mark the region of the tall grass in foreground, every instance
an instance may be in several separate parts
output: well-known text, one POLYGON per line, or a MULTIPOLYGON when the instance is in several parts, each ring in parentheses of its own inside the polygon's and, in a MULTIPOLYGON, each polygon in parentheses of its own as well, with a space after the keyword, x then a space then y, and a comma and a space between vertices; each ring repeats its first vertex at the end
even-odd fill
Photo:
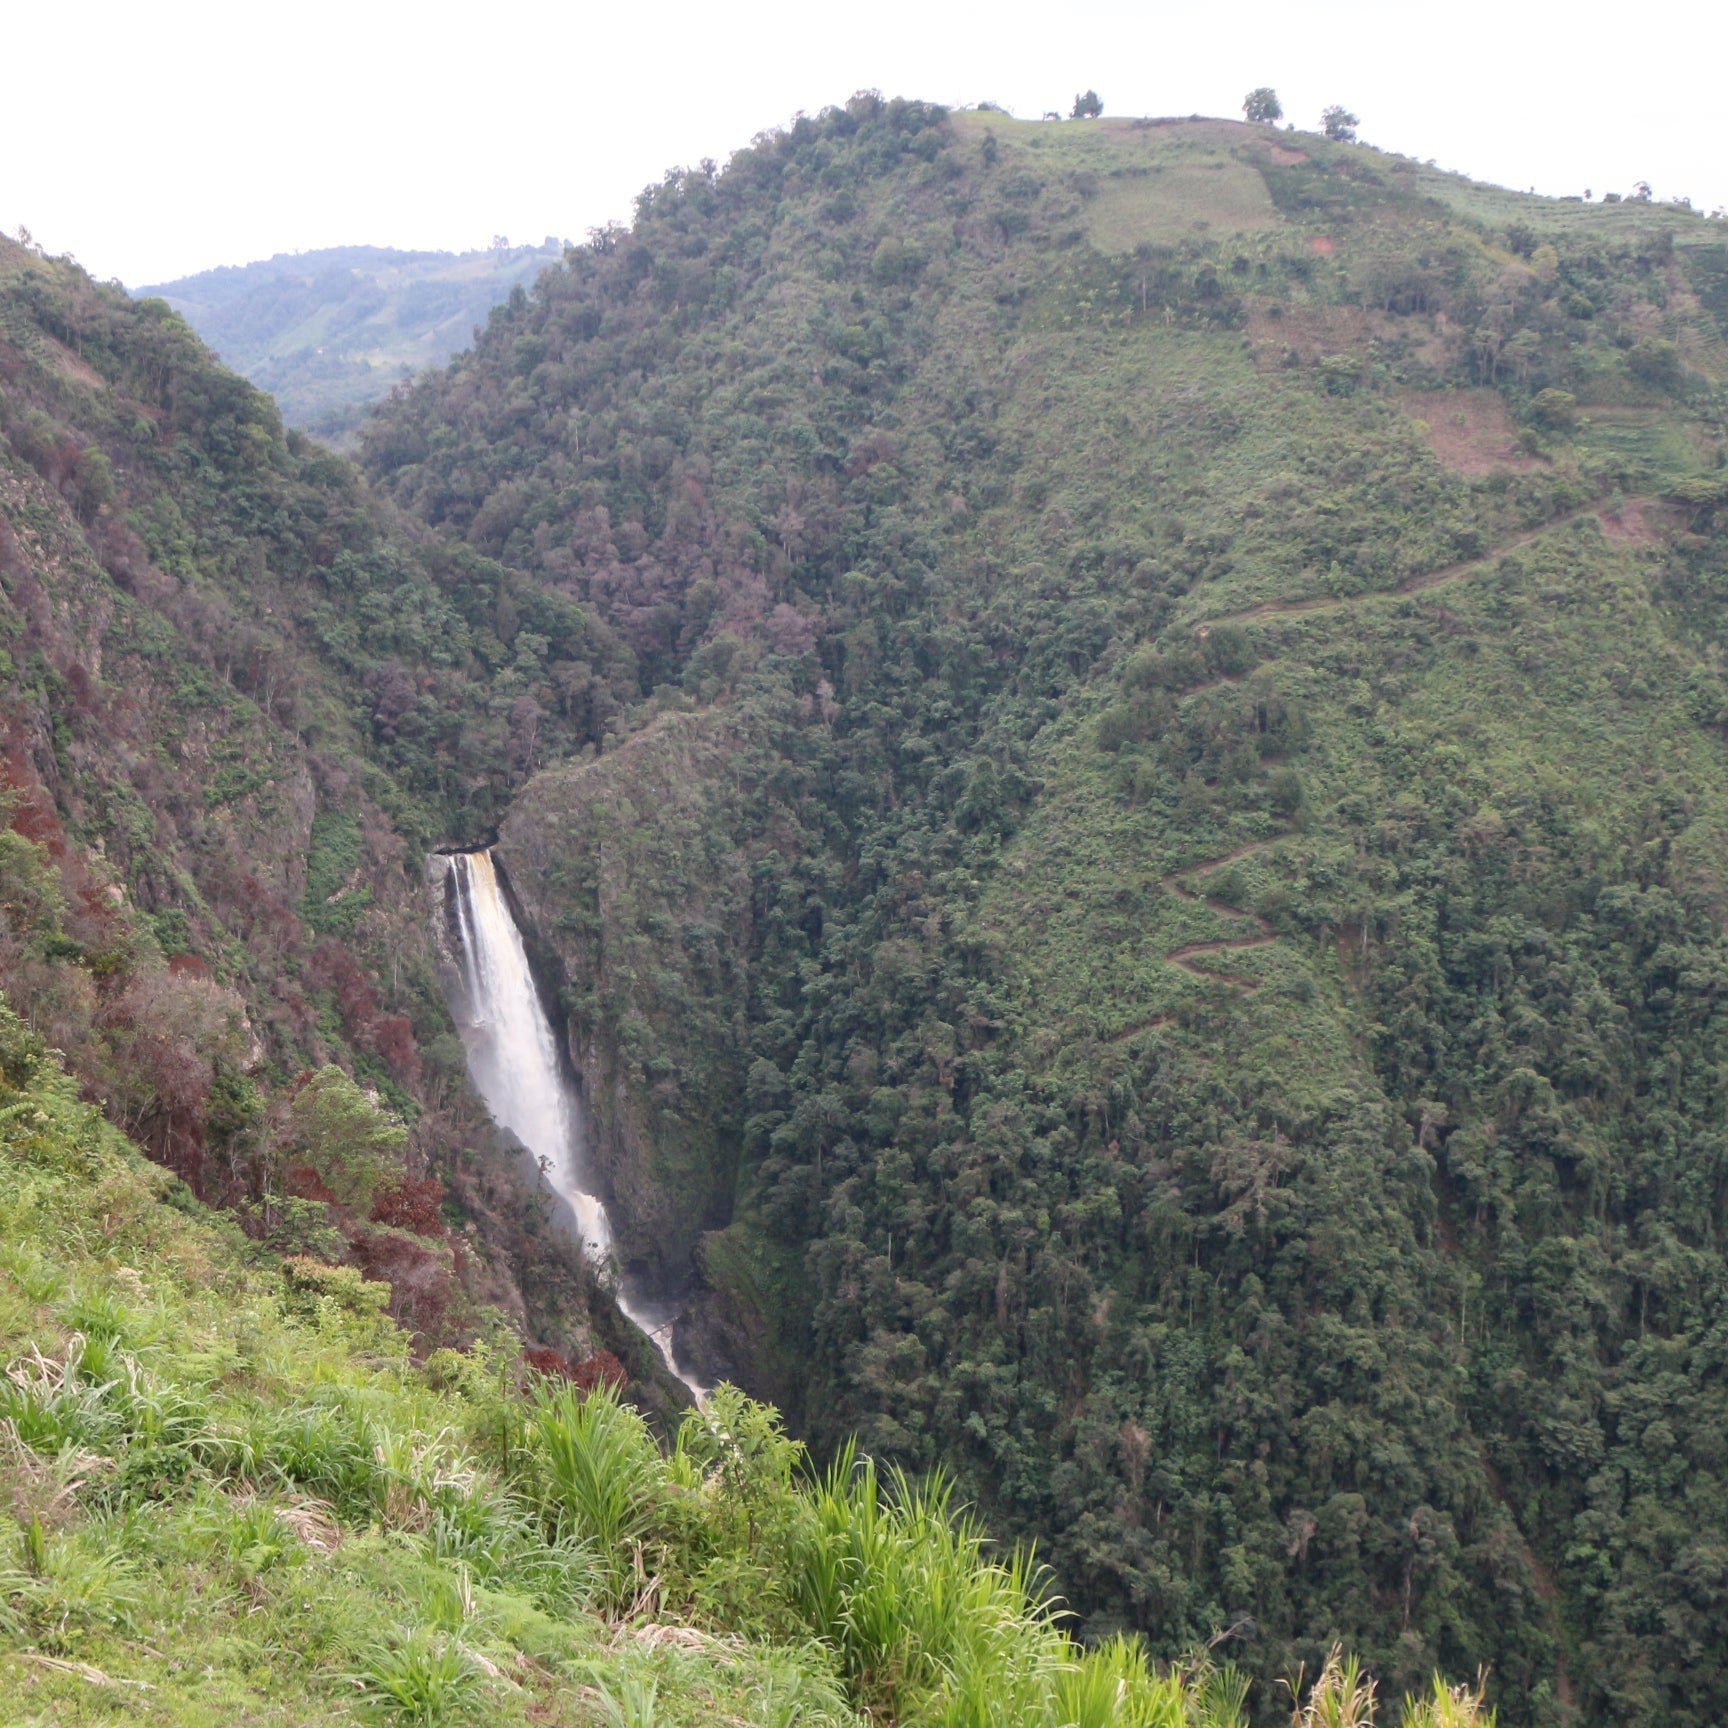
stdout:
MULTIPOLYGON (((273 1269, 154 1199, 159 1177, 130 1157, 43 1057, 23 1091, 0 1062, 0 1697, 30 1688, 32 1724, 82 1723, 120 1688, 140 1688, 154 1720, 205 1728, 245 1719, 267 1728, 370 1717, 384 1722, 646 1728, 867 1728, 1244 1728, 1245 1679, 1202 1660, 1161 1672, 1131 1638, 1082 1648, 1067 1635, 1031 1556, 996 1551, 942 1477, 920 1482, 849 1452, 816 1477, 772 1410, 726 1387, 686 1420, 669 1453, 611 1389, 515 1391, 511 1357, 475 1353, 418 1368, 370 1305, 297 1310, 273 1269)), ((1298 1689, 1296 1728, 1365 1728, 1376 1712, 1372 1682, 1336 1652, 1311 1688, 1298 1689)), ((1404 1728, 1483 1728, 1483 1693, 1440 1683, 1405 1706, 1404 1728)))
POLYGON ((529 1482, 548 1513, 557 1538, 589 1544, 596 1556, 596 1578, 603 1601, 616 1609, 629 1600, 635 1583, 644 1582, 638 1546, 651 1528, 663 1467, 659 1450, 640 1415, 607 1389, 586 1395, 567 1385, 543 1392, 533 1405, 528 1431, 529 1482))
MULTIPOLYGON (((1138 1640, 1121 1637, 1083 1648, 1060 1626, 1045 1574, 1023 1550, 998 1555, 976 1517, 955 1505, 951 1483, 939 1475, 921 1482, 847 1449, 819 1478, 808 1477, 773 1415, 727 1387, 687 1420, 673 1454, 664 1457, 644 1424, 609 1388, 584 1395, 565 1388, 541 1396, 525 1429, 524 1468, 548 1520, 563 1538, 593 1545, 605 1600, 617 1611, 662 1612, 674 1603, 683 1616, 757 1632, 778 1591, 799 1630, 828 1650, 852 1697, 872 1720, 927 1728, 1247 1728, 1247 1678, 1201 1657, 1168 1672, 1154 1667, 1138 1640), (712 1597, 704 1582, 744 1561, 746 1549, 758 1569, 760 1591, 745 1611, 712 1597)), ((1354 1661, 1334 1652, 1312 1687, 1298 1694, 1296 1728, 1366 1728, 1375 1721, 1375 1687, 1354 1661)), ((1405 1704, 1407 1728, 1466 1728, 1491 1722, 1479 1690, 1449 1689, 1436 1679, 1432 1695, 1405 1704)))
POLYGON ((361 1709, 374 1718, 391 1718, 404 1723, 429 1725, 447 1721, 476 1699, 486 1677, 476 1660, 452 1640, 418 1631, 393 1645, 383 1645, 368 1654, 356 1681, 361 1692, 361 1709))

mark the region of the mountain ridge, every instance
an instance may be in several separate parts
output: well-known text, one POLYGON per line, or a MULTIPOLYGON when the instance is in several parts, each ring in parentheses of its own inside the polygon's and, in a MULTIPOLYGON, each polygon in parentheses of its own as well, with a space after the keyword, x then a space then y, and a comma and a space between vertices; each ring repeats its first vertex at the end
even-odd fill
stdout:
MULTIPOLYGON (((1613 1388, 1532 1317, 1534 1264, 1660 1227, 1652 1197, 1596 1218, 1568 1159, 1646 1160, 1636 1041, 1598 1071, 1593 1102, 1547 1102, 1552 1056, 1632 984, 1652 956, 1618 921, 1673 914, 1711 952, 1713 856, 1724 810, 1715 742, 1686 707, 1718 651, 1691 600, 1719 544, 1684 492, 1720 473, 1720 225, 1678 209, 1525 199, 1352 145, 1221 122, 1035 124, 864 101, 764 142, 717 178, 676 174, 641 200, 636 226, 551 276, 450 372, 392 400, 365 435, 374 480, 435 529, 601 607, 660 688, 652 707, 731 710, 730 793, 693 837, 753 890, 715 929, 660 902, 656 817, 624 782, 663 772, 652 737, 623 722, 588 766, 551 767, 517 796, 500 849, 563 961, 573 1036, 630 1156, 671 1174, 717 1129, 740 1173, 733 1219, 700 1243, 720 1358, 775 1391, 823 1443, 854 1427, 874 1451, 950 1468, 1006 1528, 1037 1535, 1095 1631, 1257 1624, 1253 1662, 1314 1658, 1322 1625, 1346 1625, 1378 1662, 1490 1663, 1535 1715, 1559 1685, 1655 1698, 1657 1657, 1606 1629, 1669 1572, 1632 1569, 1597 1598, 1545 1543, 1555 1519, 1601 1520, 1552 1479, 1538 1432, 1576 1397, 1632 1481, 1644 1467, 1613 1388), (1479 922, 1533 945, 1474 973, 1479 922), (1595 980, 1570 1008, 1541 944, 1567 943, 1560 973, 1595 980), (747 1044, 726 1054, 709 1030, 742 1003, 747 1044), (1537 1040, 1514 1061, 1494 1027, 1509 1013, 1537 1040), (1596 835, 1563 812, 1585 798, 1616 814, 1596 835), (587 833, 636 826, 596 871, 587 833), (1650 823, 1674 865, 1636 862, 1650 823)), ((623 1239, 652 1258, 701 1222, 691 1211, 674 1234, 623 1239)), ((1679 1687, 1714 1684, 1676 1654, 1679 1687)))
MULTIPOLYGON (((866 95, 644 193, 633 228, 597 235, 492 317, 468 354, 389 399, 362 434, 369 487, 236 395, 239 427, 190 413, 192 364, 132 419, 69 419, 77 367, 110 379, 117 351, 70 271, 15 263, 4 424, 22 498, 94 544, 150 514, 152 568, 173 556, 150 445, 218 466, 209 520, 246 521, 245 451, 350 501, 353 521, 288 534, 292 628, 405 845, 498 842, 587 1086, 627 1259, 695 1279, 687 1330, 708 1361, 775 1395, 813 1445, 949 1470, 1000 1536, 1036 1536, 1089 1637, 1135 1630, 1164 1656, 1217 1634, 1262 1679, 1349 1640, 1390 1687, 1487 1665, 1506 1721, 1709 1722, 1723 1691, 1708 1631, 1719 1595, 1723 1168, 1717 1063, 1728 799, 1721 591, 1727 255, 1718 224, 1674 208, 1528 200, 1343 143, 1221 122, 1032 124, 866 95)), ((381 912, 362 957, 378 982, 418 903, 363 824, 357 852, 337 793, 320 827, 284 841, 337 908, 367 880, 381 912)), ((58 799, 82 782, 44 719, 30 745, 58 799)), ((188 570, 240 596, 267 591, 241 556, 188 570)), ((486 1194, 465 1156, 427 1144, 477 1219, 486 1194)), ((556 1322, 581 1350, 606 1337, 603 1296, 556 1322)), ((423 994, 409 1016, 428 1049, 447 1022, 423 994)), ((491 1236, 501 1267, 533 1251, 522 1231, 491 1236)), ((80 844, 115 829, 76 813, 80 844)))
POLYGON ((499 246, 462 253, 367 246, 330 247, 213 269, 136 290, 137 296, 163 298, 235 369, 274 395, 288 424, 341 447, 351 444, 364 411, 405 377, 443 362, 470 341, 473 329, 517 286, 562 255, 562 244, 549 239, 538 246, 499 246))

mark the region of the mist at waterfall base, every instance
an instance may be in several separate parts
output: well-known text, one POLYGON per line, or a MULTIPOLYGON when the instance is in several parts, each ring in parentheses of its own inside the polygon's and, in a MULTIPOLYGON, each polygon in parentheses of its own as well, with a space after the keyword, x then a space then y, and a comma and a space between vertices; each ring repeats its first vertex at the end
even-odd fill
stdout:
MULTIPOLYGON (((449 962, 447 998, 466 1052, 469 1074, 496 1124, 515 1138, 538 1163, 551 1190, 567 1207, 588 1258, 601 1269, 613 1262, 614 1236, 604 1202, 584 1184, 591 1181, 584 1154, 582 1118, 555 1033, 531 971, 523 939, 489 851, 434 855, 428 870, 442 890, 439 900, 449 962)), ((620 1280, 618 1306, 653 1342, 669 1370, 699 1398, 706 1389, 674 1361, 672 1331, 678 1304, 626 1293, 620 1280)))

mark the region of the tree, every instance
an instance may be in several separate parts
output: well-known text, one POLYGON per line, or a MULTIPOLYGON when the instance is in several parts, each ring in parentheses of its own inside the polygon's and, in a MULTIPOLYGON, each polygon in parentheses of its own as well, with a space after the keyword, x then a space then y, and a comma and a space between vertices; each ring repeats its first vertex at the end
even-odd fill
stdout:
POLYGON ((1556 387, 1547 387, 1537 393, 1531 405, 1532 417, 1540 424, 1552 430, 1563 431, 1575 426, 1578 418, 1576 397, 1570 392, 1556 387))
POLYGON ((1642 382, 1664 390, 1677 390, 1683 382, 1685 375, 1676 343, 1661 338, 1647 336, 1640 339, 1627 355, 1627 366, 1632 375, 1642 382))
POLYGON ((288 1154, 308 1166, 339 1203, 364 1213, 381 1185, 400 1177, 408 1140, 407 1128, 377 1105, 354 1081, 335 1065, 326 1065, 308 1078, 282 1109, 282 1139, 288 1154))
POLYGON ((1099 117, 1102 112, 1102 102, 1095 90, 1088 89, 1083 95, 1077 95, 1070 117, 1074 119, 1099 117))
POLYGON ((1669 490, 1667 496, 1687 509, 1692 515, 1695 524, 1712 517, 1716 511, 1728 503, 1728 475, 1719 474, 1708 476, 1691 476, 1676 482, 1669 490))
POLYGON ((1360 124, 1359 117, 1340 104, 1334 104, 1324 109, 1321 117, 1324 134, 1328 139, 1344 142, 1356 142, 1356 128, 1360 124))
POLYGON ((1274 123, 1283 117, 1283 110, 1275 90, 1267 85, 1251 90, 1244 99, 1243 110, 1246 120, 1255 123, 1274 123))

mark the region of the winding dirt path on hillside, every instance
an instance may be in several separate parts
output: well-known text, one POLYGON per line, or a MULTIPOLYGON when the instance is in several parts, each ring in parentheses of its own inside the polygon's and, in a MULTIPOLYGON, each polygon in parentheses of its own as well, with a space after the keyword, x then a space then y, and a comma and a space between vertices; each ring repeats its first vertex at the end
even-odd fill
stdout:
MULTIPOLYGON (((1364 601, 1409 595, 1456 581, 1558 529, 1589 516, 1604 517, 1605 501, 1599 499, 1512 538, 1482 555, 1409 578, 1388 589, 1377 589, 1350 596, 1320 596, 1284 601, 1264 601, 1242 611, 1201 621, 1200 628, 1247 623, 1267 618, 1338 608, 1364 601)), ((1634 511, 1640 520, 1644 509, 1658 502, 1649 496, 1625 499, 1620 514, 1634 511)))
POLYGON ((1177 701, 1185 701, 1192 697, 1217 689, 1237 684, 1247 677, 1248 673, 1238 673, 1221 675, 1203 683, 1175 692, 1177 701))
MULTIPOLYGON (((1218 917, 1254 924, 1254 935, 1183 944, 1168 952, 1163 959, 1202 981, 1229 985, 1248 996, 1258 992, 1260 984, 1244 976, 1193 964, 1194 956, 1252 949, 1271 944, 1279 939, 1266 918, 1185 886, 1182 877, 1204 878, 1245 856, 1281 841, 1287 834, 1280 833, 1263 840, 1246 843, 1218 857, 1176 870, 1159 879, 1160 885, 1181 900, 1203 905, 1218 917)), ((1144 1032, 1172 1022, 1177 1017, 1174 1009, 1166 1009, 1128 1026, 1101 1041, 1118 1045, 1144 1032)))
POLYGON ((1142 1033, 1173 1022, 1176 1016, 1173 1010, 1165 1010, 1146 1019, 1135 1022, 1115 1033, 1109 1035, 1100 1041, 1106 1044, 1120 1044, 1142 1033))
POLYGON ((1272 845, 1286 837, 1282 833, 1267 839, 1248 843, 1218 857, 1165 875, 1160 884, 1179 899, 1204 906, 1218 917, 1251 923, 1256 928, 1253 935, 1183 944, 1165 954, 1166 963, 1175 965, 1204 981, 1226 983, 1249 995, 1261 988, 1254 980, 1227 971, 1191 964, 1194 956, 1249 950, 1269 945, 1278 939, 1269 921, 1260 915, 1189 888, 1182 882, 1181 877, 1205 878, 1244 856, 1272 845))

